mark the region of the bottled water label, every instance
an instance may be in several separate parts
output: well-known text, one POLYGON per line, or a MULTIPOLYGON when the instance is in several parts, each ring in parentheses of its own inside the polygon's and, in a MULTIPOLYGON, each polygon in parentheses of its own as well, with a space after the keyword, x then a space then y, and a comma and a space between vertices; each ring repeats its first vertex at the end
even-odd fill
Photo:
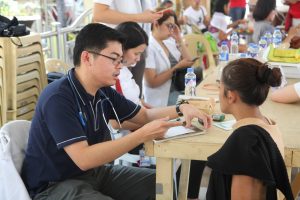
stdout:
POLYGON ((185 75, 185 95, 190 96, 196 96, 196 73, 195 75, 194 70, 193 68, 189 68, 188 67, 187 72, 185 75))
POLYGON ((192 78, 186 78, 185 81, 185 95, 192 96, 196 96, 196 79, 192 78))
POLYGON ((236 32, 233 32, 232 36, 231 37, 231 43, 230 52, 233 54, 238 54, 239 51, 238 46, 239 41, 239 37, 236 32))
POLYGON ((248 48, 248 55, 253 58, 257 57, 257 56, 259 52, 259 48, 257 44, 253 43, 249 43, 248 48))
POLYGON ((259 46, 263 49, 267 48, 268 43, 267 42, 267 38, 266 37, 262 37, 259 41, 259 46))
POLYGON ((229 59, 229 54, 226 52, 221 52, 219 55, 219 60, 222 61, 228 61, 229 59))
POLYGON ((274 48, 275 48, 279 47, 282 41, 282 35, 280 30, 279 29, 275 29, 275 30, 273 34, 273 44, 274 48))
POLYGON ((264 36, 266 37, 267 42, 267 46, 271 44, 272 44, 272 34, 270 32, 266 32, 264 36))

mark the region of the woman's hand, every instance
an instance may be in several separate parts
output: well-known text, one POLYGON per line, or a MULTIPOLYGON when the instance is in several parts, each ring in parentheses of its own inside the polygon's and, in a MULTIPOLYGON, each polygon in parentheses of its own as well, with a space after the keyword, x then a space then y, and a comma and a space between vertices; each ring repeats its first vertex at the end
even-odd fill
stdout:
POLYGON ((185 59, 180 60, 174 67, 175 70, 189 67, 193 65, 195 61, 192 61, 188 59, 184 58, 185 59))
POLYGON ((174 23, 174 27, 172 32, 170 33, 172 33, 171 37, 173 37, 175 39, 176 43, 181 44, 182 43, 181 34, 180 28, 175 24, 174 23))
POLYGON ((185 119, 186 123, 186 127, 190 127, 191 126, 191 122, 193 118, 198 118, 198 120, 200 119, 203 123, 203 127, 206 128, 210 128, 212 124, 212 119, 209 115, 202 111, 198 109, 194 106, 189 104, 181 104, 179 108, 183 115, 185 119))

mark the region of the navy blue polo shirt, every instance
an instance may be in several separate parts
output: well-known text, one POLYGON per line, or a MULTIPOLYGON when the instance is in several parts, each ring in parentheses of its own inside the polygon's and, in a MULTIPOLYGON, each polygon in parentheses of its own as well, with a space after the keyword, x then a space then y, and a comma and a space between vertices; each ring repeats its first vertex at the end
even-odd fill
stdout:
POLYGON ((61 181, 79 175, 83 173, 70 158, 64 150, 64 147, 80 141, 87 140, 88 144, 90 145, 102 142, 110 138, 109 129, 107 123, 110 119, 117 119, 116 114, 120 121, 128 120, 136 115, 141 107, 128 100, 123 96, 118 94, 115 90, 110 87, 101 88, 97 92, 95 96, 88 94, 74 75, 74 68, 66 76, 48 85, 44 90, 40 96, 37 104, 30 131, 28 145, 24 162, 22 169, 22 177, 32 197, 37 193, 47 187, 49 183, 61 181), (84 116, 85 126, 80 122, 79 115, 79 107, 76 101, 76 96, 84 116), (74 92, 71 87, 72 83, 74 92))

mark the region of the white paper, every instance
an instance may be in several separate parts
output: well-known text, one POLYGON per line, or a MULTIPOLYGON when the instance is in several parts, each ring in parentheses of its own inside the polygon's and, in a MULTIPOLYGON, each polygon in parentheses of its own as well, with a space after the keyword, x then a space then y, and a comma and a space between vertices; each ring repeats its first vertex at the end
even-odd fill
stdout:
POLYGON ((233 125, 236 123, 236 120, 227 120, 229 121, 218 122, 214 122, 213 125, 217 127, 227 131, 232 130, 233 125))

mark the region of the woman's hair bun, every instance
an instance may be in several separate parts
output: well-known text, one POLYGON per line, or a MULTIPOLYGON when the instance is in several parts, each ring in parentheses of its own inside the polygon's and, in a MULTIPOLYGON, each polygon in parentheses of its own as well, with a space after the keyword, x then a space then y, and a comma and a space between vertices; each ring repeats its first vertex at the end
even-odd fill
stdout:
POLYGON ((276 87, 281 85, 281 81, 282 75, 280 68, 275 67, 271 69, 267 63, 262 63, 261 66, 258 66, 257 73, 257 77, 258 81, 264 84, 266 84, 272 87, 276 87))

